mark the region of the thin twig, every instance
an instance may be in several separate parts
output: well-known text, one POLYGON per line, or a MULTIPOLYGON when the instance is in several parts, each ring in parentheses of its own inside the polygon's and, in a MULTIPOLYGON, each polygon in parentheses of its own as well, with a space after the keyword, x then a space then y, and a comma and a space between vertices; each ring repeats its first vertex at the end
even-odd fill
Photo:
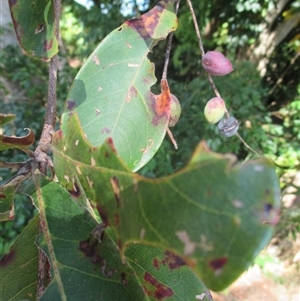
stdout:
MULTIPOLYGON (((198 40, 200 50, 202 58, 205 54, 205 50, 204 49, 202 40, 199 28, 195 14, 192 4, 190 0, 187 0, 192 16, 195 29, 198 40)), ((217 89, 215 84, 210 74, 206 72, 208 79, 209 82, 212 88, 212 89, 217 97, 221 98, 220 94, 217 89)), ((231 117, 226 107, 225 108, 225 113, 227 118, 231 117)))
POLYGON ((240 136, 238 132, 235 134, 238 138, 239 138, 246 147, 257 155, 261 157, 262 155, 257 152, 246 143, 244 139, 240 136))
MULTIPOLYGON (((198 38, 199 46, 202 57, 205 55, 205 51, 203 45, 201 36, 197 21, 194 10, 192 4, 190 0, 187 0, 187 2, 191 12, 196 33, 198 38)), ((220 94, 217 89, 212 78, 210 74, 206 72, 208 79, 209 82, 216 96, 221 98, 220 94)), ((250 147, 238 133, 236 133, 237 136, 246 147, 257 155, 260 156, 262 156, 260 154, 250 147)), ((226 107, 225 108, 225 113, 227 119, 228 117, 229 119, 230 115, 226 107)))
POLYGON ((171 141, 173 144, 175 149, 176 149, 177 151, 178 147, 177 143, 170 129, 169 128, 168 126, 167 128, 167 132, 171 141))
MULTIPOLYGON (((56 121, 56 100, 57 80, 58 58, 57 54, 52 57, 50 61, 49 72, 48 94, 47 105, 47 109, 45 117, 45 121, 43 129, 39 143, 34 153, 34 156, 38 162, 39 166, 39 170, 44 174, 46 174, 48 165, 52 170, 53 166, 51 159, 46 153, 51 150, 51 145, 52 135, 56 121)), ((55 20, 55 36, 58 41, 59 39, 59 24, 61 9, 61 0, 55 0, 54 4, 55 20)))
POLYGON ((26 162, 10 162, 0 161, 0 168, 18 168, 18 169, 22 167, 24 165, 25 165, 26 162))
MULTIPOLYGON (((167 70, 169 62, 170 55, 172 42, 173 37, 174 33, 175 32, 171 32, 169 35, 167 46, 165 59, 163 71, 162 75, 162 79, 167 79, 167 70)), ((180 0, 178 0, 176 4, 175 11, 176 15, 177 15, 180 2, 180 0)))
MULTIPOLYGON (((51 159, 47 153, 51 148, 50 144, 52 139, 52 133, 54 129, 56 121, 56 100, 57 80, 58 58, 57 54, 50 59, 48 89, 47 108, 44 126, 39 143, 34 153, 34 156, 38 163, 39 169, 43 174, 47 174, 47 168, 50 167, 53 174, 53 164, 51 159)), ((51 256, 51 243, 49 243, 49 233, 45 228, 46 220, 44 204, 40 184, 36 177, 33 177, 35 183, 38 205, 40 213, 40 220, 39 227, 40 233, 44 234, 48 246, 50 250, 50 256, 53 263, 53 256, 51 256)), ((43 251, 39 249, 38 285, 38 300, 43 293, 45 286, 45 271, 46 257, 43 251)), ((59 25, 61 9, 61 0, 54 0, 55 28, 55 38, 59 41, 59 25)), ((56 267, 54 263, 54 273, 56 267)), ((66 300, 66 298, 62 298, 62 300, 66 300)))
MULTIPOLYGON (((47 109, 45 119, 45 124, 51 125, 54 128, 56 121, 56 96, 57 78, 58 60, 58 56, 57 54, 52 57, 50 61, 49 72, 48 94, 47 105, 47 109)), ((61 0, 55 0, 54 4, 55 22, 55 37, 58 42, 59 38, 59 25, 61 9, 61 0)))

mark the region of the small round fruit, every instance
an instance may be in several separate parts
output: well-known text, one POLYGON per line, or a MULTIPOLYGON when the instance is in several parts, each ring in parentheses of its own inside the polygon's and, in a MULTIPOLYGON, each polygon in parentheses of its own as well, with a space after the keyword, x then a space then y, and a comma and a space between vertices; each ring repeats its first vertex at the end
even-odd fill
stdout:
POLYGON ((220 133, 227 137, 230 137, 236 134, 238 130, 239 126, 239 124, 236 118, 232 117, 230 117, 221 120, 218 125, 218 130, 219 128, 220 133))
POLYGON ((223 99, 218 97, 214 97, 208 101, 204 109, 204 113, 205 117, 209 123, 213 124, 216 123, 221 120, 224 115, 225 111, 225 103, 223 99))
POLYGON ((229 59, 224 56, 221 52, 215 51, 209 51, 203 56, 202 61, 202 65, 206 72, 207 72, 211 75, 218 76, 222 76, 230 73, 233 69, 232 65, 229 59))
POLYGON ((168 126, 171 127, 175 126, 179 119, 181 114, 181 108, 180 103, 176 97, 172 93, 171 96, 171 100, 170 113, 170 117, 168 126))

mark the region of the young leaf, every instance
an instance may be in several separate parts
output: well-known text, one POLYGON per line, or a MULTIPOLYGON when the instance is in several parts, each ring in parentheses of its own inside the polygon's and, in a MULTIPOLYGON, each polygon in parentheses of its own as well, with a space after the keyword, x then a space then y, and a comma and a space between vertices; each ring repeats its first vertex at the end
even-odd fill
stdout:
POLYGON ((278 222, 280 206, 280 189, 273 165, 266 159, 258 159, 234 165, 233 156, 213 154, 200 143, 189 164, 182 170, 171 176, 160 179, 151 180, 132 173, 118 160, 115 151, 108 142, 99 148, 92 147, 86 140, 75 116, 69 120, 68 129, 64 137, 60 131, 55 135, 53 143, 54 163, 57 176, 62 184, 71 191, 76 187, 76 195, 84 194, 91 200, 106 226, 110 226, 115 232, 122 254, 127 246, 134 242, 143 242, 168 249, 182 256, 183 260, 187 260, 208 287, 214 290, 222 290, 235 280, 241 273, 247 269, 257 254, 268 242, 272 235, 274 225, 278 222))
POLYGON ((58 42, 54 34, 55 30, 54 17, 54 4, 53 0, 41 0, 37 1, 31 0, 27 1, 17 0, 9 0, 10 10, 16 34, 21 47, 30 55, 43 60, 48 60, 56 54, 58 50, 58 42))
POLYGON ((127 21, 108 35, 98 46, 78 73, 69 91, 65 111, 62 116, 62 132, 66 133, 69 118, 77 113, 85 135, 90 143, 95 146, 99 146, 108 138, 112 138, 119 157, 125 162, 130 169, 136 171, 151 159, 161 144, 166 132, 169 118, 169 113, 158 114, 156 110, 156 96, 150 91, 150 87, 155 83, 154 66, 149 60, 147 56, 158 41, 165 38, 170 31, 174 31, 178 25, 174 9, 175 0, 165 0, 160 2, 149 12, 136 19, 127 21))
POLYGON ((39 219, 37 215, 26 227, 16 240, 10 249, 9 253, 4 256, 0 261, 0 292, 1 300, 36 300, 36 296, 38 277, 38 249, 34 242, 39 232, 39 219))

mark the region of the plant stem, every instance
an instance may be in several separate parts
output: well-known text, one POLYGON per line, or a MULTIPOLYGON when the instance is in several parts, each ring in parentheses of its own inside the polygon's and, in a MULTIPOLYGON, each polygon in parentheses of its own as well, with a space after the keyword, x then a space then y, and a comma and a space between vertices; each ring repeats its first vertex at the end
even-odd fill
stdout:
MULTIPOLYGON (((43 129, 40 140, 34 154, 33 154, 37 161, 39 166, 39 170, 44 174, 46 174, 48 165, 53 170, 53 165, 51 160, 47 153, 51 148, 52 134, 55 126, 56 120, 56 98, 57 80, 58 58, 57 54, 50 59, 49 74, 48 90, 47 109, 43 129)), ((59 24, 61 8, 61 0, 54 0, 55 26, 55 36, 58 41, 59 38, 59 24)))
MULTIPOLYGON (((162 76, 162 79, 167 79, 167 70, 169 62, 170 55, 172 42, 173 37, 174 33, 172 31, 169 35, 167 46, 164 65, 162 76)), ((176 3, 175 12, 177 16, 180 0, 178 0, 176 3)))
MULTIPOLYGON (((195 14, 192 4, 190 0, 187 0, 188 5, 190 9, 192 16, 195 29, 198 40, 200 50, 202 58, 205 54, 205 50, 204 49, 202 40, 196 17, 195 14)), ((212 88, 212 89, 217 97, 221 98, 220 94, 217 89, 215 84, 210 74, 206 72, 208 79, 209 82, 212 88)), ((226 107, 225 108, 225 113, 227 118, 231 117, 226 107)))
MULTIPOLYGON (((56 54, 51 58, 50 62, 49 71, 48 94, 47 105, 47 109, 45 119, 45 124, 50 125, 54 128, 56 121, 56 101, 57 79, 58 59, 58 55, 56 54)), ((55 0, 54 2, 55 24, 55 37, 58 42, 59 38, 59 26, 61 7, 61 0, 55 0)))
MULTIPOLYGON (((205 50, 204 49, 202 40, 196 17, 195 14, 191 1, 192 0, 187 0, 187 2, 191 12, 196 33, 198 38, 199 46, 202 58, 205 54, 205 50)), ((208 80, 216 96, 221 98, 220 94, 218 91, 210 74, 206 72, 208 80)), ((238 133, 236 133, 237 136, 244 145, 250 150, 256 154, 256 155, 261 156, 260 154, 250 147, 238 133)), ((228 117, 229 119, 230 115, 225 105, 225 113, 227 119, 228 117)))

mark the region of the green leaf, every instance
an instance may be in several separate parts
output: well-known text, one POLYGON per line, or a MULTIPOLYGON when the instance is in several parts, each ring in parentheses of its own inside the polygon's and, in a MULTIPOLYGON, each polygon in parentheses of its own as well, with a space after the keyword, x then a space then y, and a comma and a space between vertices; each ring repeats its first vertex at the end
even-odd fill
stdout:
POLYGON ((201 282, 186 265, 182 263, 173 268, 173 262, 176 257, 168 253, 170 260, 166 262, 166 255, 161 249, 145 246, 135 246, 128 250, 126 257, 122 260, 117 246, 108 231, 101 235, 101 224, 97 224, 87 211, 78 203, 76 198, 54 181, 42 188, 42 209, 40 204, 39 208, 44 226, 44 234, 39 239, 39 244, 50 260, 53 280, 46 289, 40 300, 104 300, 109 301, 122 300, 126 301, 139 300, 163 300, 157 293, 168 294, 171 298, 167 300, 178 300, 178 290, 183 289, 189 282, 195 284, 191 294, 197 295, 207 291, 201 282), (149 281, 154 284, 155 280, 157 298, 148 298, 149 281), (148 260, 157 262, 157 268, 153 269, 152 264, 147 264, 148 260), (168 274, 173 276, 167 281, 163 278, 168 274), (170 271, 170 263, 174 271, 170 271), (135 252, 139 247, 139 253, 135 252), (184 281, 182 275, 186 276, 184 281))
POLYGON ((1 199, 0 206, 0 222, 12 219, 14 218, 14 206, 13 202, 15 193, 17 189, 17 187, 15 186, 10 186, 2 187, 2 184, 0 187, 0 201, 1 199))
POLYGON ((0 292, 1 300, 36 300, 36 296, 38 277, 38 249, 34 242, 39 232, 39 219, 37 215, 26 227, 16 240, 10 249, 9 253, 4 256, 0 261, 0 292))
POLYGON ((132 244, 127 248, 125 255, 128 261, 141 281, 142 285, 150 300, 162 300, 165 298, 169 300, 212 300, 210 293, 201 280, 194 274, 191 271, 187 264, 177 255, 171 252, 155 246, 136 244, 132 244))
POLYGON ((58 43, 55 37, 54 8, 54 4, 53 0, 41 0, 37 1, 31 0, 9 0, 10 9, 16 34, 21 47, 30 55, 43 60, 48 60, 58 52, 58 43))
POLYGON ((37 163, 35 158, 29 158, 25 163, 21 163, 20 167, 17 173, 8 180, 0 185, 0 221, 10 220, 14 218, 14 196, 20 184, 27 179, 32 176, 32 172, 37 168, 37 163))
POLYGON ((75 115, 69 121, 65 136, 60 130, 53 138, 54 165, 58 179, 72 194, 78 197, 83 194, 89 199, 95 211, 98 211, 104 223, 114 230, 121 253, 133 242, 142 242, 170 250, 179 255, 190 264, 208 287, 214 290, 222 290, 238 278, 241 273, 247 269, 261 249, 265 247, 272 235, 274 226, 278 221, 280 208, 280 192, 278 180, 273 166, 269 161, 263 158, 249 161, 243 164, 234 164, 234 156, 215 154, 208 150, 203 143, 198 146, 188 166, 175 174, 161 179, 147 179, 131 172, 119 161, 110 141, 97 149, 88 143, 75 115))
POLYGON ((147 56, 158 41, 165 38, 170 31, 174 31, 177 26, 177 20, 174 11, 174 0, 160 2, 151 10, 137 19, 127 21, 108 35, 98 46, 78 73, 69 91, 65 111, 62 116, 62 131, 66 133, 69 119, 76 113, 79 118, 81 126, 89 142, 94 146, 99 146, 108 138, 112 139, 119 156, 127 165, 131 169, 136 171, 148 162, 154 155, 160 146, 165 135, 169 117, 169 112, 157 112, 156 105, 157 96, 150 92, 150 88, 156 81, 154 74, 154 66, 149 60, 147 56))
POLYGON ((1 114, 0 112, 0 126, 2 126, 7 123, 11 121, 15 118, 15 115, 13 114, 1 114))

